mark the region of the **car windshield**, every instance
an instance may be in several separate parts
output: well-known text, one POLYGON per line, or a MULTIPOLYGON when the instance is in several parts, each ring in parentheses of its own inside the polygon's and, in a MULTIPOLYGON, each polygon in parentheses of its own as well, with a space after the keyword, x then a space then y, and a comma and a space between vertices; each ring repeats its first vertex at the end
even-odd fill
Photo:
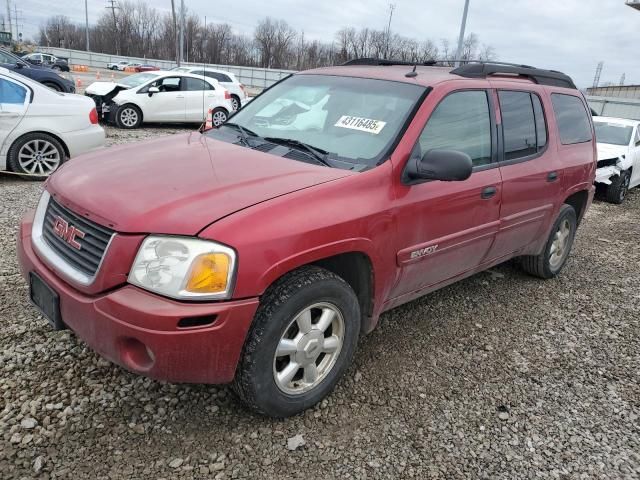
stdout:
POLYGON ((170 70, 180 72, 188 72, 192 69, 185 67, 176 67, 170 70))
POLYGON ((595 121, 594 123, 597 142, 601 143, 617 145, 629 145, 633 131, 633 127, 614 123, 595 121))
POLYGON ((135 74, 118 81, 119 84, 124 85, 131 88, 134 88, 154 79, 159 75, 155 73, 146 72, 144 73, 135 74))
POLYGON ((20 63, 21 65, 29 67, 28 66, 28 64, 24 61, 18 57, 10 53, 3 50, 0 50, 0 64, 10 64, 15 65, 16 63, 20 63))
MULTIPOLYGON (((397 138, 426 88, 412 84, 393 81, 311 74, 297 74, 267 90, 232 117, 231 122, 263 138, 301 142, 320 151, 328 152, 329 157, 354 164, 373 166, 382 161, 397 138)), ((213 129, 209 134, 216 135, 213 129)))

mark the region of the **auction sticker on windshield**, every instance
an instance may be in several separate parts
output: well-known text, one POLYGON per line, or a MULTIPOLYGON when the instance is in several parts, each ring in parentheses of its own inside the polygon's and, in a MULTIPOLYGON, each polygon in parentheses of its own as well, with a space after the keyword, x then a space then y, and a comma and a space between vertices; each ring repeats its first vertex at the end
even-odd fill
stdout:
POLYGON ((342 116, 334 126, 337 127, 352 129, 366 132, 378 135, 387 123, 383 121, 351 116, 342 116))

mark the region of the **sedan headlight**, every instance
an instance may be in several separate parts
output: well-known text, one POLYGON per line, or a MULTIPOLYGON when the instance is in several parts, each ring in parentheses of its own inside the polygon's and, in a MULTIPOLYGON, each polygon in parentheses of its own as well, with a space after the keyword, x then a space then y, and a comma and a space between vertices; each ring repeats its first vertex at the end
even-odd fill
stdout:
POLYGON ((194 238, 166 236, 148 236, 140 247, 128 278, 128 282, 147 290, 176 299, 191 300, 207 300, 226 299, 231 296, 236 264, 236 255, 234 250, 218 243, 194 238))

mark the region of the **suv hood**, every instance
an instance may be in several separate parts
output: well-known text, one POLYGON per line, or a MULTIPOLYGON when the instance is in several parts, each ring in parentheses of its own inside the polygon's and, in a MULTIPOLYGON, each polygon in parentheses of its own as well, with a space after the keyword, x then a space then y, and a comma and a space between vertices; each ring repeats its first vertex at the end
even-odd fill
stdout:
POLYGON ((349 171, 308 164, 216 140, 195 132, 176 135, 128 146, 113 147, 80 157, 65 164, 48 180, 46 188, 58 202, 97 223, 123 233, 149 233, 194 235, 213 222, 251 206, 285 194, 354 174, 349 171))
POLYGON ((602 143, 597 143, 597 158, 598 160, 617 158, 623 155, 628 153, 628 147, 623 145, 618 145, 602 143))

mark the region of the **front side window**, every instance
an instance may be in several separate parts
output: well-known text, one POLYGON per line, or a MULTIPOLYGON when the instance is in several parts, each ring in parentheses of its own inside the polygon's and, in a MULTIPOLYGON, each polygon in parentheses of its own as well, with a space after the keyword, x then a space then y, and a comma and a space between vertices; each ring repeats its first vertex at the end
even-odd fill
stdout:
POLYGON ((22 105, 25 103, 27 96, 27 89, 22 86, 15 83, 2 78, 0 78, 0 104, 5 104, 22 105))
MULTIPOLYGON (((254 99, 234 115, 230 121, 263 138, 298 141, 328 153, 329 158, 364 166, 372 167, 383 161, 425 92, 425 87, 403 82, 327 75, 297 74, 281 82, 254 99)), ((207 135, 219 135, 215 130, 210 130, 207 135)))
POLYGON ((562 145, 567 145, 579 143, 588 142, 592 140, 592 135, 589 118, 584 104, 580 98, 572 95, 560 94, 552 94, 551 98, 562 145))
POLYGON ((419 139, 418 143, 420 150, 419 155, 423 155, 429 151, 435 149, 457 150, 465 153, 471 157, 474 167, 490 164, 492 156, 491 143, 491 125, 489 105, 486 91, 462 91, 450 94, 439 104, 431 115, 419 139))
POLYGON ((157 80, 151 83, 139 92, 142 93, 146 93, 150 87, 154 87, 158 88, 160 92, 176 92, 180 91, 181 87, 181 77, 165 77, 157 80))

